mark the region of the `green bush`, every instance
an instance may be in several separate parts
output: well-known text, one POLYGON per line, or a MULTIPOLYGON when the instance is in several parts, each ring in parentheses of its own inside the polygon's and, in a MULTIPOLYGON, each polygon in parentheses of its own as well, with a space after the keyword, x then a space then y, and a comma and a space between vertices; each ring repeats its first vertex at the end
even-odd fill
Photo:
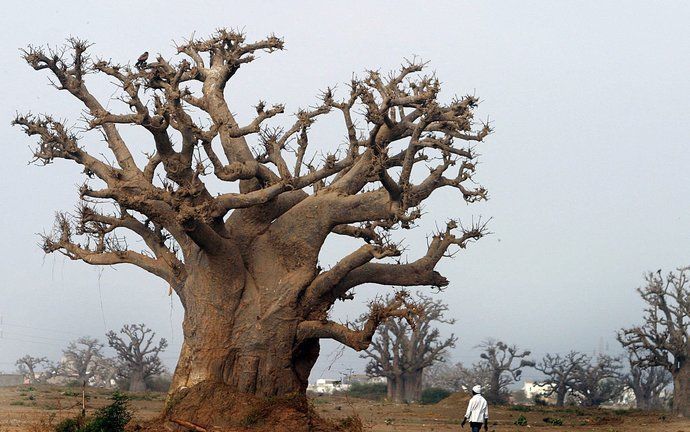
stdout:
POLYGON ((55 426, 55 432, 79 432, 83 431, 84 421, 83 417, 80 416, 76 418, 70 418, 63 420, 55 426))
POLYGON ((547 401, 544 397, 540 395, 536 395, 533 400, 536 406, 548 406, 548 402, 547 401))
POLYGON ((522 426, 526 426, 528 423, 527 419, 524 415, 520 415, 516 421, 514 423, 515 425, 522 426))
POLYGON ((129 409, 127 397, 117 392, 112 397, 113 402, 109 405, 99 409, 94 416, 89 422, 83 432, 124 432, 124 426, 131 420, 132 415, 129 409))
POLYGON ((111 398, 112 402, 111 404, 97 410, 95 414, 91 417, 86 418, 82 416, 63 420, 55 427, 55 432, 124 432, 126 424, 131 420, 132 414, 129 409, 127 397, 117 392, 111 398))
POLYGON ((509 410, 513 411, 524 412, 529 412, 532 410, 530 406, 522 405, 513 405, 509 407, 509 410))
POLYGON ((423 404, 435 404, 451 395, 451 392, 442 388, 433 387, 425 389, 422 393, 420 402, 423 404))
POLYGON ((365 399, 376 400, 380 400, 384 399, 387 395, 387 384, 383 383, 353 383, 347 392, 348 396, 355 397, 365 399))
POLYGON ((550 425, 555 426, 562 426, 563 424, 563 420, 560 418, 548 418, 548 417, 543 420, 550 425))

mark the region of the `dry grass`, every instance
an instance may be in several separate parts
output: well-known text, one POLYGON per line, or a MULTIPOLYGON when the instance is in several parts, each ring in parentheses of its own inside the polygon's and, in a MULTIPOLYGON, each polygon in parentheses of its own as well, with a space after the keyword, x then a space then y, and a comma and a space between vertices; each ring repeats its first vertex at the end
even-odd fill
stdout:
MULTIPOLYGON (((490 430, 515 432, 536 429, 541 432, 590 431, 599 432, 626 432, 659 431, 690 432, 690 420, 672 418, 666 413, 572 408, 558 409, 554 407, 531 407, 527 410, 519 410, 513 407, 492 407, 490 430), (529 427, 516 426, 514 422, 521 415, 525 415, 529 427), (556 426, 545 422, 546 418, 562 420, 563 426, 556 426)), ((461 430, 458 425, 466 405, 467 397, 454 395, 440 403, 426 406, 384 403, 341 397, 314 397, 312 402, 317 412, 325 418, 342 419, 355 414, 364 422, 364 430, 370 432, 448 432, 461 430)), ((23 387, 0 388, 0 432, 49 432, 52 426, 62 418, 77 415, 81 408, 81 389, 49 386, 23 387)), ((157 416, 162 409, 165 395, 157 393, 133 395, 132 405, 136 421, 149 420, 157 416)), ((88 398, 87 407, 91 411, 108 403, 111 392, 99 389, 87 389, 88 398)))

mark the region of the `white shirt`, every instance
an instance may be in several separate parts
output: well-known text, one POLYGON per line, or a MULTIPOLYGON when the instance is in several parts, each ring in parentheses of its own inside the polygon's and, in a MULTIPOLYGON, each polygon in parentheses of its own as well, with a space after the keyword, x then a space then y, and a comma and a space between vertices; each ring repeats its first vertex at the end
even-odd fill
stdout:
POLYGON ((480 394, 476 394, 470 399, 465 416, 466 419, 471 422, 483 423, 488 417, 488 406, 487 402, 480 394))

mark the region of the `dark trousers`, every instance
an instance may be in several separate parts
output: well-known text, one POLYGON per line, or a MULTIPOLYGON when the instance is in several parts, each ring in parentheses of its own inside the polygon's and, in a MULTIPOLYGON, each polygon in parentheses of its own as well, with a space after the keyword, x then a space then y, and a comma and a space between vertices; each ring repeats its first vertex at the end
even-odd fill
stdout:
POLYGON ((480 432, 483 423, 477 422, 470 422, 471 432, 480 432))

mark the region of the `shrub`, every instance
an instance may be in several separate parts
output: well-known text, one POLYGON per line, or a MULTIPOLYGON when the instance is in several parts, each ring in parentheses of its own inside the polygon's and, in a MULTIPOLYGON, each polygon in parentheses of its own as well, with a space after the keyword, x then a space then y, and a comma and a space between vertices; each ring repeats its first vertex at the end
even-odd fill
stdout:
POLYGON ((55 428, 55 432, 79 432, 83 430, 84 422, 84 418, 80 416, 75 418, 70 418, 63 420, 57 424, 55 428))
POLYGON ((542 396, 540 395, 536 395, 533 400, 536 406, 547 406, 548 404, 547 400, 542 396))
POLYGON ((451 395, 451 392, 445 389, 436 387, 426 388, 422 393, 420 402, 423 404, 435 404, 451 395))
POLYGON ((545 419, 544 417, 544 422, 550 425, 555 426, 562 426, 563 424, 563 420, 560 418, 554 418, 546 417, 545 419))
POLYGON ((509 407, 509 410, 513 411, 524 412, 529 412, 532 410, 530 406, 522 405, 513 405, 509 407))
POLYGON ((525 426, 529 423, 524 415, 520 415, 516 421, 513 423, 516 425, 521 426, 525 426))
POLYGON ((131 421, 132 415, 129 409, 127 397, 117 392, 112 397, 113 402, 109 405, 99 409, 94 416, 88 423, 83 432, 124 432, 124 426, 131 421))
POLYGON ((387 385, 384 383, 353 383, 347 392, 349 396, 354 397, 365 399, 376 400, 380 400, 384 399, 387 395, 387 385))
POLYGON ((75 418, 69 418, 62 421, 55 427, 55 432, 124 432, 126 424, 131 420, 132 415, 129 409, 127 397, 117 392, 111 398, 113 402, 111 404, 97 410, 95 414, 91 417, 87 417, 79 416, 75 418))

